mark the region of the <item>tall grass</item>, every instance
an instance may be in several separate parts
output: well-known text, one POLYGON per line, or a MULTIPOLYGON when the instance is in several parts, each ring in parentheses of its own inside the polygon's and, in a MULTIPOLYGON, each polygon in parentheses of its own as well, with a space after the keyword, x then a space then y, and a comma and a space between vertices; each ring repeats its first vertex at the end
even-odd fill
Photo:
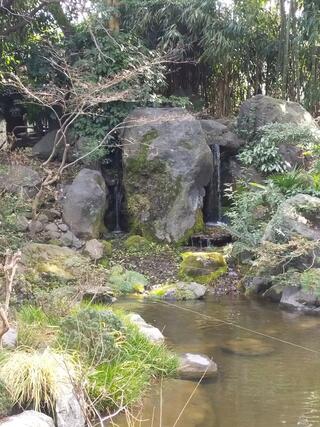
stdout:
POLYGON ((102 364, 96 368, 94 372, 89 375, 89 393, 96 404, 97 409, 103 411, 107 408, 111 409, 123 406, 129 406, 137 402, 144 394, 153 379, 173 375, 177 369, 178 363, 177 357, 168 350, 165 346, 151 343, 146 337, 142 335, 134 325, 127 325, 127 338, 118 355, 111 363, 102 364))
POLYGON ((0 368, 0 380, 8 391, 13 402, 23 408, 32 408, 37 411, 44 411, 50 414, 54 414, 55 403, 64 384, 70 382, 70 379, 76 380, 77 374, 76 366, 69 356, 65 355, 60 355, 48 349, 42 352, 34 351, 16 351, 8 357, 1 361, 0 368))

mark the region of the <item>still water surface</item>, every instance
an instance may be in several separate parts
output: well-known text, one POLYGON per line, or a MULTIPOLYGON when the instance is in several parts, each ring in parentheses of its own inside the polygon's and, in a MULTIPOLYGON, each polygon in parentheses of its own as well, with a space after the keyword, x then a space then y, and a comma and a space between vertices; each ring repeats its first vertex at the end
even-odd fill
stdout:
MULTIPOLYGON (((219 299, 211 297, 205 301, 175 303, 182 309, 150 301, 126 301, 121 304, 124 308, 141 314, 145 320, 162 330, 167 339, 167 344, 176 352, 206 353, 219 365, 219 374, 217 379, 204 382, 200 385, 176 426, 181 427, 278 427, 282 426, 293 427, 297 426, 306 427, 320 426, 320 318, 309 317, 280 310, 276 305, 263 303, 241 297, 232 298, 226 297, 219 299), (275 351, 271 354, 262 356, 240 356, 224 352, 222 348, 227 341, 238 338, 255 338, 272 345, 275 351), (315 353, 245 331, 201 316, 202 315, 222 319, 268 335, 319 351, 315 353), (189 308, 197 313, 184 310, 189 308)), ((145 400, 141 426, 150 427, 154 418, 154 426, 159 426, 160 407, 162 407, 162 427, 173 427, 178 416, 195 387, 195 383, 191 381, 175 380, 166 380, 163 385, 162 394, 163 404, 160 405, 160 386, 154 386, 145 400)), ((122 427, 128 425, 120 418, 117 422, 122 427)))

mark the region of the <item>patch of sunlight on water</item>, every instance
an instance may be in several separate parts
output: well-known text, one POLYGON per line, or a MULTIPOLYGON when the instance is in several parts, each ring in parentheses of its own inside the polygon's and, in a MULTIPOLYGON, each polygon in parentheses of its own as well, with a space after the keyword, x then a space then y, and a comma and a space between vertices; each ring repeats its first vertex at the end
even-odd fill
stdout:
MULTIPOLYGON (((320 426, 320 355, 235 328, 187 311, 148 301, 125 301, 120 305, 125 309, 134 310, 140 314, 149 322, 164 331, 168 345, 177 352, 195 352, 204 353, 213 358, 219 367, 219 375, 216 380, 203 382, 196 391, 191 401, 176 427, 278 427, 282 426, 295 427, 309 427, 320 426), (273 353, 260 356, 241 356, 223 351, 228 342, 247 338, 254 338, 273 347, 273 353)), ((212 298, 205 301, 192 303, 177 303, 180 307, 189 308, 199 313, 218 318, 306 347, 320 351, 320 318, 314 318, 280 310, 277 306, 243 298, 227 298, 216 299, 212 298)), ((197 383, 180 380, 166 380, 163 386, 162 427, 172 427, 180 412, 194 389, 197 383)), ((152 413, 156 414, 154 426, 159 426, 160 400, 159 383, 152 388, 144 403, 142 427, 151 427, 152 413)), ((125 422, 120 416, 117 422, 120 427, 127 427, 125 422)))

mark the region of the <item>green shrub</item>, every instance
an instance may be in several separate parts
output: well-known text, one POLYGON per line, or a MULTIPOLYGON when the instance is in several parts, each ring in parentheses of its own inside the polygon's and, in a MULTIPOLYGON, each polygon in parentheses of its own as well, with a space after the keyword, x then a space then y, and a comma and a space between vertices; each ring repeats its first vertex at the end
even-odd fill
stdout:
POLYGON ((110 272, 109 280, 109 284, 111 288, 116 294, 120 295, 133 293, 137 292, 139 293, 143 292, 145 288, 148 284, 148 278, 140 273, 131 270, 127 270, 120 266, 114 266, 110 272))
POLYGON ((127 329, 126 339, 117 357, 110 363, 100 365, 89 377, 89 392, 91 399, 96 399, 97 409, 114 408, 124 404, 129 405, 138 401, 141 397, 148 387, 152 378, 172 375, 176 371, 178 364, 176 356, 169 352, 165 346, 152 343, 138 331, 136 327, 128 324, 127 329))
POLYGON ((84 308, 62 320, 60 324, 61 331, 60 341, 64 348, 75 350, 84 356, 88 362, 95 364, 112 360, 118 354, 120 346, 123 340, 125 330, 122 321, 110 310, 106 310, 102 311, 91 308, 84 308))
POLYGON ((0 196, 0 255, 5 253, 5 251, 9 248, 13 250, 19 249, 26 240, 26 234, 19 229, 18 222, 18 217, 26 214, 28 207, 25 201, 22 197, 6 193, 0 196))
POLYGON ((238 156, 239 160, 246 166, 253 166, 264 173, 280 173, 286 170, 287 166, 279 152, 279 146, 283 144, 300 146, 306 152, 312 155, 317 151, 320 144, 320 132, 307 126, 276 123, 272 123, 258 129, 257 133, 253 141, 244 148, 238 156))
POLYGON ((228 196, 231 200, 231 206, 226 214, 230 221, 230 230, 238 240, 248 247, 255 247, 260 241, 263 235, 266 225, 272 217, 280 203, 284 200, 284 196, 273 183, 268 183, 264 185, 254 183, 251 183, 240 186, 228 196))

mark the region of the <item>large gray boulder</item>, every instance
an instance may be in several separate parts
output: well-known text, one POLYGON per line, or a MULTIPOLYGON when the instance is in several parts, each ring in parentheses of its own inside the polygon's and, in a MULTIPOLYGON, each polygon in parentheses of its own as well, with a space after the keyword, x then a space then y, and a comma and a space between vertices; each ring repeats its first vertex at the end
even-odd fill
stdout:
POLYGON ((240 134, 247 139, 252 139, 259 128, 265 125, 273 123, 289 123, 299 125, 305 125, 313 128, 317 128, 316 123, 310 114, 298 103, 273 98, 269 96, 261 95, 257 95, 242 103, 239 114, 237 126, 240 134))
POLYGON ((237 152, 245 142, 245 141, 241 139, 224 124, 216 120, 209 119, 209 120, 203 119, 199 121, 206 138, 207 143, 211 146, 215 144, 219 145, 228 151, 233 152, 237 152))
POLYGON ((71 230, 77 237, 87 239, 98 238, 104 229, 104 216, 108 206, 107 199, 108 191, 102 175, 99 171, 87 169, 82 169, 68 188, 63 203, 63 218, 65 223, 69 226, 71 230))
MULTIPOLYGON (((59 387, 59 395, 57 399, 55 408, 56 416, 56 423, 57 427, 85 427, 86 423, 85 414, 85 409, 84 398, 82 394, 77 393, 74 386, 69 379, 64 382, 60 382, 59 387)), ((66 378, 69 378, 68 373, 66 378)))
POLYGON ((155 238, 162 241, 173 242, 186 240, 189 234, 202 227, 202 206, 205 193, 205 187, 209 182, 213 172, 213 162, 212 155, 199 121, 182 109, 174 108, 138 108, 127 118, 126 127, 122 135, 124 167, 124 185, 130 222, 133 230, 141 233, 145 236, 155 238))
POLYGON ((268 225, 263 236, 263 241, 268 241, 276 243, 289 241, 294 237, 301 237, 310 240, 320 240, 320 198, 313 197, 305 194, 298 194, 284 201, 279 207, 276 213, 268 225))
POLYGON ((20 413, 22 414, 12 416, 1 421, 0 422, 0 427, 54 427, 53 419, 42 413, 31 410, 20 413))
POLYGON ((4 190, 10 193, 19 194, 23 196, 30 197, 34 196, 38 191, 40 187, 42 181, 39 173, 30 167, 21 165, 0 165, 0 191, 4 190))

